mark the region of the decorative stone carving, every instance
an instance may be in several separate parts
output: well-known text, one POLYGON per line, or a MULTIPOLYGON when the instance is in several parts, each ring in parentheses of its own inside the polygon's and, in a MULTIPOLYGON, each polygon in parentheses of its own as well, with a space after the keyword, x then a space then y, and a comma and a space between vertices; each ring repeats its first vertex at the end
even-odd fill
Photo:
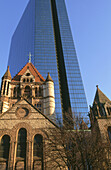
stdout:
POLYGON ((23 107, 19 108, 17 108, 17 114, 16 115, 21 118, 24 118, 28 116, 29 112, 29 110, 27 108, 23 107))

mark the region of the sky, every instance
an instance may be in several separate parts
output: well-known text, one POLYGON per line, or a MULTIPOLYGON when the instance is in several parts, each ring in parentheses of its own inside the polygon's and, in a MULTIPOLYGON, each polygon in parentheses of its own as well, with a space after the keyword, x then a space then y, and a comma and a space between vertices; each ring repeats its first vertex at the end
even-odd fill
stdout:
MULTIPOLYGON (((88 106, 92 104, 96 90, 96 85, 99 85, 99 87, 111 100, 111 0, 65 0, 69 19, 73 37, 79 63, 81 73, 85 91, 87 100, 88 106)), ((29 0, 0 0, 0 79, 5 72, 7 68, 8 57, 10 48, 11 38, 18 23, 29 0)))

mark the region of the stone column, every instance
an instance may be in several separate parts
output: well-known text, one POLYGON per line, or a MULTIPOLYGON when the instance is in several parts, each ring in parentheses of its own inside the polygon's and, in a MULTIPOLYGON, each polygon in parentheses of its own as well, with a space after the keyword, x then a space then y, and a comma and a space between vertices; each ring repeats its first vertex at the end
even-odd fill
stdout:
POLYGON ((35 90, 33 85, 32 88, 32 96, 35 97, 35 90))
POLYGON ((13 88, 11 88, 11 97, 13 97, 13 88))
POLYGON ((32 170, 31 164, 32 156, 32 146, 31 141, 28 141, 27 139, 27 143, 26 156, 26 169, 31 170, 32 170))
POLYGON ((24 92, 24 88, 22 86, 21 91, 21 96, 23 97, 24 92))
POLYGON ((10 170, 14 170, 15 168, 15 164, 16 154, 15 156, 16 152, 15 153, 16 149, 15 146, 16 148, 16 142, 12 141, 10 144, 10 149, 9 158, 8 169, 10 170))
POLYGON ((31 166, 31 170, 33 170, 33 143, 34 142, 30 141, 30 159, 31 157, 30 162, 31 166))
POLYGON ((37 86, 37 97, 39 97, 39 86, 37 86))

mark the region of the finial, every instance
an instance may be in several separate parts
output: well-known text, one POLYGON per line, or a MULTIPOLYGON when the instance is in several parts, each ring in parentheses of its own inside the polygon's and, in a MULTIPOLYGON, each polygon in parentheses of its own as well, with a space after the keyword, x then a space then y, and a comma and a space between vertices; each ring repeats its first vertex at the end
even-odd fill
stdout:
POLYGON ((29 63, 31 63, 31 56, 32 56, 30 51, 29 54, 29 63))
POLYGON ((96 85, 96 86, 98 90, 98 85, 96 85))

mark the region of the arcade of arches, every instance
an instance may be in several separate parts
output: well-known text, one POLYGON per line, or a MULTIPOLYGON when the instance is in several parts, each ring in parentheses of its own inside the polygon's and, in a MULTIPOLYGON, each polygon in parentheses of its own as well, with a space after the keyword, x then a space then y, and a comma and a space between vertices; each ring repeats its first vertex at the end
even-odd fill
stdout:
POLYGON ((32 141, 31 138, 29 136, 31 128, 29 131, 29 132, 24 128, 20 128, 20 129, 16 131, 16 139, 14 142, 14 137, 11 137, 8 135, 7 134, 2 136, 0 144, 0 169, 7 170, 11 168, 12 169, 17 169, 15 170, 21 169, 25 169, 23 170, 30 169, 35 169, 42 170, 44 169, 43 156, 43 134, 39 134, 41 133, 39 131, 38 134, 32 132, 33 136, 32 137, 32 141), (32 162, 31 164, 29 163, 32 162), (30 156, 31 154, 31 158, 30 156))

